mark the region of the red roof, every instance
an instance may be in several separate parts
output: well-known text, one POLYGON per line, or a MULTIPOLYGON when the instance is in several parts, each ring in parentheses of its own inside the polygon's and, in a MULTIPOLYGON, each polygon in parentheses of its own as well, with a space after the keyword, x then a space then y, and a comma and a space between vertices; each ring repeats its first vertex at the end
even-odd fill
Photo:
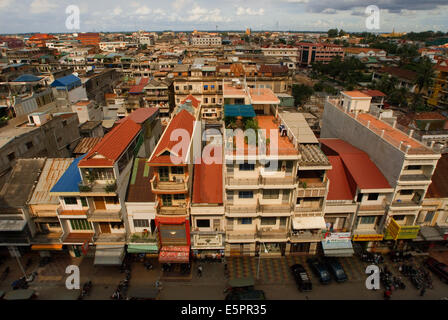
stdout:
POLYGON ((182 162, 186 162, 185 161, 186 154, 182 154, 182 148, 178 149, 172 151, 172 148, 182 141, 182 137, 176 138, 178 140, 172 141, 171 135, 175 129, 182 129, 186 130, 189 135, 189 142, 190 144, 194 126, 195 118, 189 112, 184 109, 180 111, 177 115, 173 117, 165 131, 149 161, 149 163, 154 165, 163 164, 169 165, 172 164, 171 157, 170 155, 161 155, 165 152, 169 151, 168 152, 174 155, 177 155, 182 158, 182 162))
POLYGON ((103 138, 98 144, 93 147, 87 155, 79 162, 78 167, 112 167, 118 159, 135 137, 141 130, 141 126, 130 119, 126 119, 107 134, 103 138), (96 156, 101 156, 98 158, 93 158, 96 156))
POLYGON ((382 92, 378 90, 361 90, 361 92, 369 96, 374 97, 384 97, 387 95, 382 92))
POLYGON ((350 185, 347 171, 339 156, 327 156, 332 166, 332 169, 327 171, 327 176, 330 181, 329 185, 329 189, 327 199, 330 200, 354 200, 355 193, 353 189, 350 185))
POLYGON ((203 161, 199 164, 195 164, 194 169, 193 199, 193 203, 200 203, 221 204, 223 203, 222 190, 222 164, 215 164, 217 163, 207 164, 203 161))
POLYGON ((148 84, 149 80, 149 78, 141 78, 141 79, 138 85, 135 85, 130 88, 129 93, 141 93, 143 92, 143 88, 148 84))
POLYGON ((195 108, 198 108, 200 104, 200 101, 196 99, 193 95, 190 94, 180 103, 185 104, 187 100, 191 100, 192 104, 195 108))
POLYGON ((359 189, 391 189, 390 185, 384 176, 365 152, 359 149, 340 139, 319 139, 323 151, 327 156, 336 155, 340 156, 341 159, 350 176, 355 182, 359 189))
POLYGON ((158 110, 158 108, 154 107, 150 107, 146 108, 139 108, 135 110, 130 114, 126 117, 122 119, 120 119, 115 123, 120 123, 124 122, 128 118, 134 121, 135 123, 140 124, 144 123, 145 121, 155 114, 158 110))
POLYGON ((429 187, 427 193, 425 197, 428 198, 448 198, 448 154, 442 154, 442 156, 437 163, 436 168, 432 176, 432 182, 429 187))

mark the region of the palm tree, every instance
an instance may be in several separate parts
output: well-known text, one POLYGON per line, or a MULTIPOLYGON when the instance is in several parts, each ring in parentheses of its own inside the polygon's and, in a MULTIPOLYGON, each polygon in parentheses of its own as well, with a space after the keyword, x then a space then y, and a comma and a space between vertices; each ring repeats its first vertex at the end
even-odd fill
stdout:
POLYGON ((434 69, 433 65, 431 61, 428 57, 424 57, 420 58, 416 67, 417 77, 415 81, 415 83, 417 86, 418 91, 416 92, 420 94, 423 89, 427 90, 432 84, 433 83, 434 73, 434 69))

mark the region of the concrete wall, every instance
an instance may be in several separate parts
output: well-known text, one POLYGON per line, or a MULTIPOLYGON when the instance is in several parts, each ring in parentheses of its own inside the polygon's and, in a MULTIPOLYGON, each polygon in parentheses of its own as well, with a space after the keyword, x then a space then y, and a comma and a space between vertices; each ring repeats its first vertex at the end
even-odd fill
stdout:
POLYGON ((397 181, 401 173, 405 156, 405 154, 391 145, 369 129, 339 109, 326 102, 322 120, 321 138, 339 138, 366 152, 386 178, 391 186, 394 187, 397 185, 397 181))

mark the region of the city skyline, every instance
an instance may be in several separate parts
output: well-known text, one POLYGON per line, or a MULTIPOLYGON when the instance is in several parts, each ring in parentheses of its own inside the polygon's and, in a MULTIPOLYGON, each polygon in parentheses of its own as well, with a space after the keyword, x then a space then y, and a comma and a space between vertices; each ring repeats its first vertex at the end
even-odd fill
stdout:
POLYGON ((352 1, 348 4, 344 1, 281 0, 277 1, 237 1, 231 0, 206 2, 201 0, 176 0, 163 3, 156 1, 134 1, 126 2, 114 0, 91 3, 81 0, 65 0, 56 2, 49 0, 26 0, 16 4, 11 0, 0 0, 0 29, 4 34, 42 32, 70 33, 75 32, 108 32, 144 30, 160 31, 167 30, 177 31, 194 30, 243 30, 250 28, 255 31, 262 30, 289 31, 325 31, 331 28, 339 28, 351 32, 357 31, 386 32, 396 31, 403 32, 432 30, 448 32, 448 23, 444 17, 448 12, 448 4, 444 1, 438 0, 426 1, 422 3, 413 0, 379 1, 352 1), (377 5, 380 9, 380 30, 367 30, 365 23, 366 15, 365 10, 368 5, 377 5), (68 16, 65 12, 68 5, 77 5, 80 10, 80 28, 76 30, 68 30, 64 24, 68 16))

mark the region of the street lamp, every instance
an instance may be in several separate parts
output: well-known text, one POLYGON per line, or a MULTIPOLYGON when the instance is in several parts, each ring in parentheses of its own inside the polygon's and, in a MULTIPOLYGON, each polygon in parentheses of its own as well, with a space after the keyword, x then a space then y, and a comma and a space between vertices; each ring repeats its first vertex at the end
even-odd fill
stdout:
MULTIPOLYGON (((258 254, 259 254, 258 264, 257 269, 257 281, 259 278, 260 265, 261 259, 261 254, 260 256, 261 250, 261 245, 260 245, 258 254)), ((268 253, 268 251, 264 243, 265 242, 261 242, 259 243, 263 244, 264 248, 264 252, 267 253, 268 253)))

